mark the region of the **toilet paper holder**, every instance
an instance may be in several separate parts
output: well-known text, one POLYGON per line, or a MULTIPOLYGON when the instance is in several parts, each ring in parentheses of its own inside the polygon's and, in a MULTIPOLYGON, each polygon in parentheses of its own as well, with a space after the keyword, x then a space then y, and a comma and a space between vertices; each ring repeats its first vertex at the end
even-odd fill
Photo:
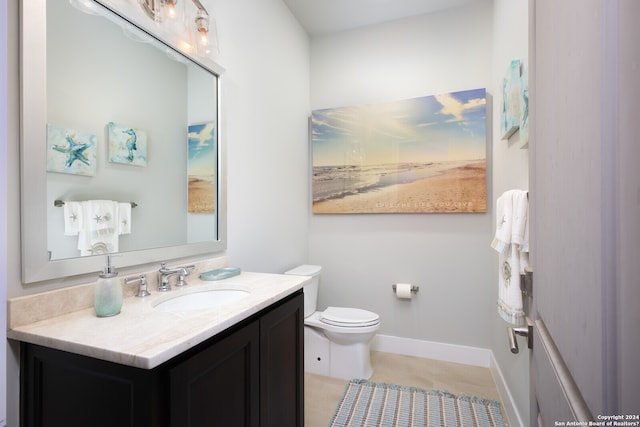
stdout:
MULTIPOLYGON (((417 293, 419 290, 419 286, 417 285, 411 285, 411 293, 417 293)), ((394 284, 392 286, 393 291, 395 292, 397 288, 397 286, 398 285, 394 284)))

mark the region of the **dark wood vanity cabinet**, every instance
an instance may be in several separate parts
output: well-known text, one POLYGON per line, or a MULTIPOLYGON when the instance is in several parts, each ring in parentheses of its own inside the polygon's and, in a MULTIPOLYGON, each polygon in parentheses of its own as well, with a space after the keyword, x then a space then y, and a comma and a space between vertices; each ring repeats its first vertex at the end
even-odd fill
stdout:
POLYGON ((126 366, 26 343, 21 345, 21 425, 27 427, 76 426, 141 427, 165 426, 175 427, 222 426, 264 427, 303 426, 304 377, 303 356, 303 294, 299 291, 179 356, 154 369, 148 370, 126 366))
POLYGON ((20 425, 25 426, 161 426, 164 400, 162 394, 162 379, 157 371, 134 368, 35 345, 21 343, 21 356, 20 425))

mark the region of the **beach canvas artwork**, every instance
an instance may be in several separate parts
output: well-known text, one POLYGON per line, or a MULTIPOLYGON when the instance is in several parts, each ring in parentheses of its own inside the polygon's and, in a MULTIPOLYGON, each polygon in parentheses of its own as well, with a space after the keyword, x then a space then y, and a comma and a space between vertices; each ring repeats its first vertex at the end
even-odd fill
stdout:
POLYGON ((312 111, 313 203, 312 210, 314 214, 389 213, 486 212, 486 89, 475 89, 380 104, 344 107, 312 111))
POLYGON ((47 124, 47 171, 86 176, 94 176, 96 172, 96 135, 84 133, 79 131, 59 126, 47 124))
POLYGON ((188 212, 195 213, 211 213, 215 212, 215 198, 217 159, 217 153, 214 123, 208 122, 189 125, 188 130, 188 165, 187 169, 188 177, 188 212))
POLYGON ((108 138, 108 160, 112 163, 118 163, 139 166, 147 166, 147 135, 145 131, 131 127, 109 122, 107 126, 108 138))
POLYGON ((512 60, 503 79, 502 88, 501 130, 501 139, 507 139, 519 128, 521 116, 521 84, 520 69, 521 65, 520 60, 512 60))

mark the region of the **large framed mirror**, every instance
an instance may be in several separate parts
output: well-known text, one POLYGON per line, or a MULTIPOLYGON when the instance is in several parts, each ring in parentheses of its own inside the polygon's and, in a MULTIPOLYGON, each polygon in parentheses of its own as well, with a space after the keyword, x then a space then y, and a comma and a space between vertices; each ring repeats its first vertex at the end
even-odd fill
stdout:
POLYGON ((211 61, 198 59, 175 49, 111 9, 101 1, 90 1, 91 8, 82 11, 67 0, 30 0, 21 4, 21 131, 22 261, 23 282, 28 283, 98 271, 104 265, 104 253, 121 253, 116 265, 123 267, 224 251, 226 247, 226 189, 224 150, 220 135, 220 75, 223 70, 211 61))

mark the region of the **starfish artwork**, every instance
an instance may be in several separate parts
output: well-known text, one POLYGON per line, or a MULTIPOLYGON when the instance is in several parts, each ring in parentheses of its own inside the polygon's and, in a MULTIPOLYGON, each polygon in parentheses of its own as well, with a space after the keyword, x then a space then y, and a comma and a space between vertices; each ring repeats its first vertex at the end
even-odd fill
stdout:
POLYGON ((91 134, 86 134, 79 131, 49 124, 47 127, 47 171, 89 176, 94 176, 96 171, 96 136, 91 134))
POLYGON ((79 143, 74 140, 74 135, 66 133, 65 139, 69 144, 65 146, 55 145, 51 146, 53 150, 63 153, 68 156, 65 165, 68 168, 72 166, 75 161, 79 161, 91 167, 91 163, 89 159, 83 152, 89 148, 89 145, 86 143, 79 143))

